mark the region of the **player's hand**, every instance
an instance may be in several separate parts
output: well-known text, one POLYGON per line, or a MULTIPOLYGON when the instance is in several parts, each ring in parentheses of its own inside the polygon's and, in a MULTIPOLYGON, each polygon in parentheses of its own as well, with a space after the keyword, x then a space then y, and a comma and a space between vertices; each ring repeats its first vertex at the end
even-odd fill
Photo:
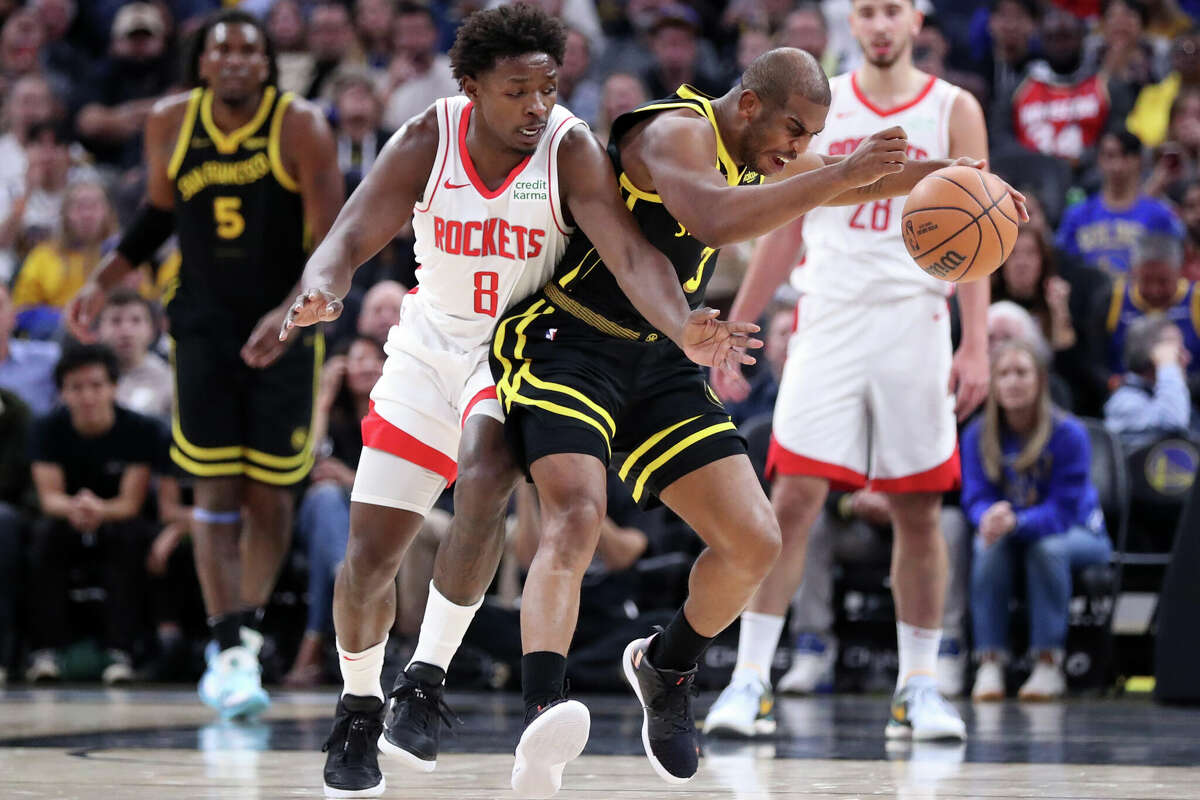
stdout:
POLYGON ((719 313, 717 309, 701 307, 690 314, 682 332, 681 348, 686 356, 695 363, 727 370, 735 365, 756 363, 756 359, 745 352, 748 349, 759 349, 764 343, 750 335, 761 330, 757 324, 746 322, 723 322, 716 319, 719 313))
POLYGON ((989 390, 990 380, 989 357, 986 348, 972 348, 960 347, 952 362, 948 391, 956 397, 955 413, 959 422, 964 421, 986 398, 989 390))
POLYGON ((740 403, 748 397, 750 390, 750 384, 742 374, 740 363, 735 363, 726 368, 712 368, 710 376, 710 383, 714 391, 720 400, 727 403, 740 403))
POLYGON ((905 131, 899 125, 888 129, 874 133, 858 145, 852 153, 838 163, 848 181, 855 187, 865 186, 873 183, 886 175, 901 172, 907 159, 906 153, 908 144, 905 131))
POLYGON ((252 368, 261 369, 269 366, 277 360, 286 348, 285 339, 277 334, 283 324, 287 311, 283 309, 273 309, 265 314, 256 325, 240 352, 243 361, 252 368))
POLYGON ((329 322, 337 319, 343 311, 343 302, 336 294, 325 289, 316 288, 303 291, 289 308, 278 331, 278 339, 285 342, 293 328, 310 326, 320 322, 329 322))
POLYGON ((80 342, 87 343, 94 343, 97 338, 92 328, 95 321, 106 300, 106 293, 96 284, 88 281, 69 302, 66 311, 66 323, 69 333, 80 342))
MULTIPOLYGON (((1006 182, 1000 179, 1012 199, 1019 216, 1020 221, 1025 222, 1030 221, 1025 196, 1006 182)), ((988 163, 986 159, 976 159, 969 157, 959 157, 953 161, 953 166, 964 166, 984 171, 988 170, 988 163)))

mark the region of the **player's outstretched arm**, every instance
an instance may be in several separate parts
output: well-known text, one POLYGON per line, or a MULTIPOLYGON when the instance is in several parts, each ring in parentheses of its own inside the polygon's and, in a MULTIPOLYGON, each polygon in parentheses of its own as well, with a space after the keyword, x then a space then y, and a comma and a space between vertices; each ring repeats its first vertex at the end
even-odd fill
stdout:
POLYGON ((292 328, 336 319, 342 311, 342 299, 349 290, 354 271, 398 234, 423 192, 436 156, 438 141, 437 105, 420 116, 413 118, 390 139, 372 168, 338 214, 329 231, 308 261, 301 279, 298 296, 289 308, 279 333, 280 340, 286 340, 292 328))
POLYGON ((653 181, 653 186, 672 215, 696 238, 715 248, 760 236, 854 188, 876 181, 879 177, 902 170, 907 143, 903 130, 897 127, 875 134, 863 142, 852 155, 835 164, 811 169, 786 180, 761 185, 731 187, 713 163, 716 144, 713 128, 705 119, 662 115, 646 126, 635 146, 625 152, 643 165, 653 181))
POLYGON ((590 131, 578 127, 565 136, 558 155, 559 171, 567 206, 575 222, 588 237, 628 298, 649 323, 669 337, 695 362, 709 366, 722 366, 756 361, 743 350, 761 347, 761 342, 750 337, 759 327, 749 323, 730 324, 716 321, 716 311, 703 308, 693 312, 688 305, 674 268, 668 259, 644 237, 632 215, 622 202, 610 162, 590 131))

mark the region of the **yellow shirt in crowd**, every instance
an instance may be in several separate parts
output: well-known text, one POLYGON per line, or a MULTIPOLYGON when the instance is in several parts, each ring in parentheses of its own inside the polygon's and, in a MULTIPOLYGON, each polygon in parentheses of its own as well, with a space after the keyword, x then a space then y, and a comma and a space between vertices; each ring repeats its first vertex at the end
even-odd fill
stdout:
POLYGON ((25 260, 16 280, 12 294, 12 304, 18 308, 42 305, 63 308, 85 283, 91 269, 97 262, 94 254, 82 252, 63 251, 54 242, 45 242, 34 247, 25 260))

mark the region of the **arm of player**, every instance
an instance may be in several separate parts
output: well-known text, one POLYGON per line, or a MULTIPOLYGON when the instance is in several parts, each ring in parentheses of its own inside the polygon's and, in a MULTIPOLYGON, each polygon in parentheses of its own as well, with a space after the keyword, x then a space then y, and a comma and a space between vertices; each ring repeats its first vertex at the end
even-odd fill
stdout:
MULTIPOLYGON (((319 107, 297 98, 287 107, 280 142, 282 152, 296 155, 291 171, 295 176, 301 197, 306 230, 314 247, 318 246, 330 229, 344 199, 344 181, 337 163, 336 144, 332 131, 319 107)), ((282 298, 280 304, 260 319, 242 349, 242 358, 250 367, 263 368, 274 362, 284 351, 283 340, 278 335, 288 310, 302 287, 300 281, 282 298)))
POLYGON ((715 248, 760 236, 854 188, 876 181, 879 177, 902 170, 907 142, 903 130, 896 127, 869 136, 851 155, 836 164, 809 169, 786 180, 759 185, 731 187, 714 164, 716 142, 713 127, 704 119, 663 115, 643 130, 636 157, 644 164, 660 197, 673 216, 696 238, 715 248))
POLYGON ((342 299, 349 290, 354 271, 395 237, 407 221, 407 213, 420 200, 436 156, 438 141, 437 106, 432 106, 425 113, 409 121, 391 138, 366 176, 338 214, 329 231, 308 261, 301 279, 298 296, 288 310, 278 335, 281 340, 287 340, 291 328, 336 319, 342 311, 342 299))
POLYGON ((146 165, 147 182, 144 205, 118 245, 103 258, 86 283, 69 303, 65 313, 68 331, 80 341, 89 342, 96 340, 91 327, 103 304, 108 291, 136 266, 123 253, 123 247, 131 236, 138 235, 133 229, 141 225, 146 233, 140 243, 141 249, 155 250, 169 237, 171 230, 163 224, 174 207, 174 188, 168 173, 168 166, 177 138, 188 96, 182 93, 157 101, 146 121, 144 133, 144 158, 146 165))
POLYGON ((576 223, 586 234, 628 298, 647 321, 677 344, 690 359, 704 365, 717 366, 756 362, 754 358, 743 353, 745 348, 761 347, 761 343, 748 335, 758 330, 757 325, 717 323, 715 310, 702 308, 693 312, 688 305, 675 270, 670 261, 644 237, 632 215, 622 202, 610 161, 590 131, 577 127, 565 136, 558 153, 559 170, 567 206, 576 223))
MULTIPOLYGON (((948 391, 956 396, 955 413, 960 421, 965 420, 987 397, 990 379, 987 326, 987 312, 990 302, 990 280, 979 280, 957 285, 958 297, 962 321, 961 342, 952 362, 948 391)), ((986 161, 988 154, 987 134, 983 112, 977 100, 967 92, 961 90, 952 107, 949 122, 950 135, 949 148, 951 157, 966 157, 986 161)), ((1024 212, 1023 203, 1019 208, 1024 212)))

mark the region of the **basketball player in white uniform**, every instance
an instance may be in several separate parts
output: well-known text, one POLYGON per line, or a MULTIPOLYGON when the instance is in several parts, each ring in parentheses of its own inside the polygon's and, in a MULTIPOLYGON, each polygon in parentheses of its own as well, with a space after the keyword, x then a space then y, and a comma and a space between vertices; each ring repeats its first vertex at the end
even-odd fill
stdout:
MULTIPOLYGON (((731 319, 754 319, 796 261, 802 236, 806 249, 796 333, 791 343, 775 410, 768 469, 774 476, 772 499, 783 533, 782 555, 741 618, 738 661, 731 683, 708 714, 704 730, 749 736, 774 731, 769 672, 790 600, 802 579, 807 536, 832 486, 845 489, 869 488, 887 495, 895 535, 892 582, 898 621, 899 676, 886 733, 891 738, 965 738, 965 727, 957 712, 936 693, 935 673, 948 564, 939 524, 941 494, 960 484, 956 424, 982 402, 988 387, 986 320, 989 290, 986 280, 958 287, 964 339, 952 357, 946 297, 951 286, 925 274, 907 254, 899 232, 904 196, 846 207, 822 207, 760 241, 748 275, 731 310, 731 319)), ((911 45, 923 19, 910 0, 853 0, 850 23, 865 56, 860 70, 831 79, 832 100, 825 128, 811 148, 824 156, 844 156, 881 125, 899 125, 908 135, 908 159, 987 159, 984 114, 973 96, 912 66, 911 45)), ((714 375, 714 386, 727 399, 737 398, 745 382, 714 375)))
MULTIPOLYGON (((501 528, 506 502, 519 473, 508 455, 486 352, 498 317, 549 279, 575 221, 590 234, 638 308, 699 364, 723 365, 727 359, 742 359, 755 325, 716 323, 705 309, 691 313, 669 260, 645 240, 621 199, 609 160, 582 121, 555 104, 557 68, 563 56, 565 28, 536 7, 522 4, 476 13, 461 26, 450 58, 465 95, 438 101, 394 135, 305 268, 301 292, 281 332, 337 317, 354 270, 395 236, 412 210, 419 284, 403 305, 400 323, 389 332, 384 372, 372 393, 372 409, 363 422, 364 446, 352 493, 350 540, 335 587, 334 618, 344 686, 329 741, 324 777, 326 797, 374 797, 385 790, 376 747, 425 772, 434 769, 444 673, 496 569, 503 544, 501 528), (472 552, 439 552, 421 635, 413 660, 396 682, 386 726, 380 677, 387 635, 395 614, 393 581, 407 547, 440 494, 457 476, 455 525, 471 525, 487 531, 459 539, 473 543, 472 552)), ((532 772, 552 770, 555 765, 533 763, 532 772)))

